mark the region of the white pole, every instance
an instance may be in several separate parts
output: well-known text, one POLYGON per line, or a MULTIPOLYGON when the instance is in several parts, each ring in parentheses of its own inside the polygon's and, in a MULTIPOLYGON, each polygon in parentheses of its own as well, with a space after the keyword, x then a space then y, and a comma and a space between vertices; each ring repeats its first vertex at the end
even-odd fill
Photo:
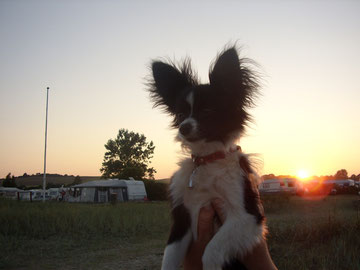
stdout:
POLYGON ((46 184, 46 163, 47 145, 47 131, 48 113, 48 101, 49 91, 49 87, 47 87, 47 91, 46 108, 46 114, 45 131, 45 142, 44 159, 44 166, 43 183, 43 202, 45 202, 45 198, 46 184))

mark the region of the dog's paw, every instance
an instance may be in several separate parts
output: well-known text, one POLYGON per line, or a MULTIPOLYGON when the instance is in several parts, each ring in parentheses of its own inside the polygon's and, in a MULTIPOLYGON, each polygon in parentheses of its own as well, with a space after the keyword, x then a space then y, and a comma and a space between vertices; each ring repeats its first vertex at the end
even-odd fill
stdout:
POLYGON ((207 248, 206 248, 202 258, 203 268, 205 270, 221 270, 224 263, 224 258, 221 251, 218 250, 214 248, 210 245, 208 245, 207 248))

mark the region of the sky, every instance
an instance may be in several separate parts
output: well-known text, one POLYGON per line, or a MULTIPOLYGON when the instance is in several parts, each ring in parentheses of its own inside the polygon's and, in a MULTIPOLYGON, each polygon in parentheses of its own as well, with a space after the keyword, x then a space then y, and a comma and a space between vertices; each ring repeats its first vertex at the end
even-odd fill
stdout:
POLYGON ((43 171, 46 92, 46 87, 50 87, 49 102, 47 172, 86 176, 98 176, 105 152, 104 144, 111 138, 115 138, 119 129, 124 128, 143 134, 156 145, 151 165, 157 170, 156 179, 169 178, 177 167, 177 162, 182 155, 180 145, 174 141, 175 131, 170 128, 171 118, 152 106, 145 84, 150 73, 149 65, 152 60, 166 57, 179 61, 189 56, 203 83, 207 83, 209 66, 225 45, 237 43, 241 48, 241 56, 251 58, 259 64, 258 70, 262 77, 261 95, 251 113, 255 121, 239 142, 244 152, 258 154, 260 174, 296 174, 300 169, 312 175, 334 175, 338 169, 346 169, 350 175, 360 173, 360 1, 354 1, 187 1, 105 1, 0 0, 0 179, 10 172, 14 175, 31 174, 43 171))

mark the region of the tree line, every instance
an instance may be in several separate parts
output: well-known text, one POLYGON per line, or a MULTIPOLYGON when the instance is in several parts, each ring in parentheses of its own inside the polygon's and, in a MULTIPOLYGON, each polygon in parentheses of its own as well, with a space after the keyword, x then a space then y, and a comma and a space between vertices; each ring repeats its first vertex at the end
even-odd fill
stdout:
MULTIPOLYGON (((20 188, 25 190, 30 189, 35 189, 42 188, 42 185, 40 185, 28 187, 24 185, 18 185, 16 180, 23 178, 25 177, 23 176, 16 177, 10 173, 8 173, 8 174, 4 179, 0 179, 0 186, 7 187, 15 187, 20 188)), ((60 184, 62 183, 56 184, 51 182, 47 182, 46 187, 46 189, 53 188, 58 188, 62 186, 70 186, 80 184, 82 183, 82 180, 80 176, 72 176, 74 175, 69 176, 65 174, 66 175, 54 174, 46 174, 46 176, 67 177, 74 177, 74 181, 68 184, 60 184)), ((43 177, 43 174, 37 174, 35 175, 27 176, 28 178, 33 177, 39 177, 39 176, 43 177)))
MULTIPOLYGON (((154 180, 155 169, 150 166, 154 153, 155 147, 153 141, 148 142, 144 134, 140 134, 126 129, 119 129, 117 136, 113 139, 109 139, 104 146, 106 150, 100 170, 102 178, 107 179, 111 178, 126 179, 133 178, 137 180, 154 180)), ((356 181, 360 181, 360 174, 358 175, 352 174, 350 177, 346 169, 340 169, 333 175, 319 176, 313 176, 312 179, 332 180, 341 179, 352 179, 356 181)), ((1 182, 2 186, 12 187, 16 187, 16 177, 10 173, 1 182)), ((265 180, 268 179, 293 178, 295 176, 283 175, 275 176, 274 174, 268 174, 261 177, 265 180)), ((24 173, 20 178, 35 177, 33 176, 41 177, 44 175, 40 173, 30 175, 24 173)), ((77 184, 81 183, 80 176, 76 176, 70 175, 74 180, 73 184, 77 184)), ((48 176, 69 176, 69 175, 53 174, 45 174, 48 176)))
MULTIPOLYGON (((333 175, 318 176, 314 176, 310 177, 311 179, 316 180, 338 180, 351 179, 355 181, 360 181, 360 174, 357 175, 353 174, 350 177, 346 169, 340 169, 333 175)), ((262 175, 263 180, 272 179, 294 178, 296 178, 295 176, 287 175, 279 175, 277 176, 273 174, 262 175)))

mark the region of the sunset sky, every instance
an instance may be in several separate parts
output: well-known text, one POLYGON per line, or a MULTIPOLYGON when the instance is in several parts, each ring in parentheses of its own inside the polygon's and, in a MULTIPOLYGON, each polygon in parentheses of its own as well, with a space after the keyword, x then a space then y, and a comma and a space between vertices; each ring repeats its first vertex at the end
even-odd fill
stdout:
POLYGON ((335 174, 338 169, 346 169, 351 174, 360 174, 360 1, 147 1, 83 0, 66 1, 1 0, 0 8, 0 179, 10 172, 15 175, 31 174, 43 171, 46 88, 50 86, 47 172, 88 176, 99 175, 107 140, 116 136, 119 129, 124 128, 143 134, 156 145, 152 166, 157 170, 156 178, 168 178, 176 169, 176 164, 181 154, 179 144, 174 142, 174 131, 169 128, 170 118, 157 109, 153 109, 144 85, 149 74, 148 67, 151 59, 163 57, 180 60, 189 55, 202 81, 207 83, 209 65, 226 44, 237 42, 242 48, 241 55, 255 60, 260 66, 258 71, 262 74, 262 94, 252 112, 255 122, 239 143, 245 152, 259 154, 261 174, 295 174, 301 170, 313 175, 335 174))

